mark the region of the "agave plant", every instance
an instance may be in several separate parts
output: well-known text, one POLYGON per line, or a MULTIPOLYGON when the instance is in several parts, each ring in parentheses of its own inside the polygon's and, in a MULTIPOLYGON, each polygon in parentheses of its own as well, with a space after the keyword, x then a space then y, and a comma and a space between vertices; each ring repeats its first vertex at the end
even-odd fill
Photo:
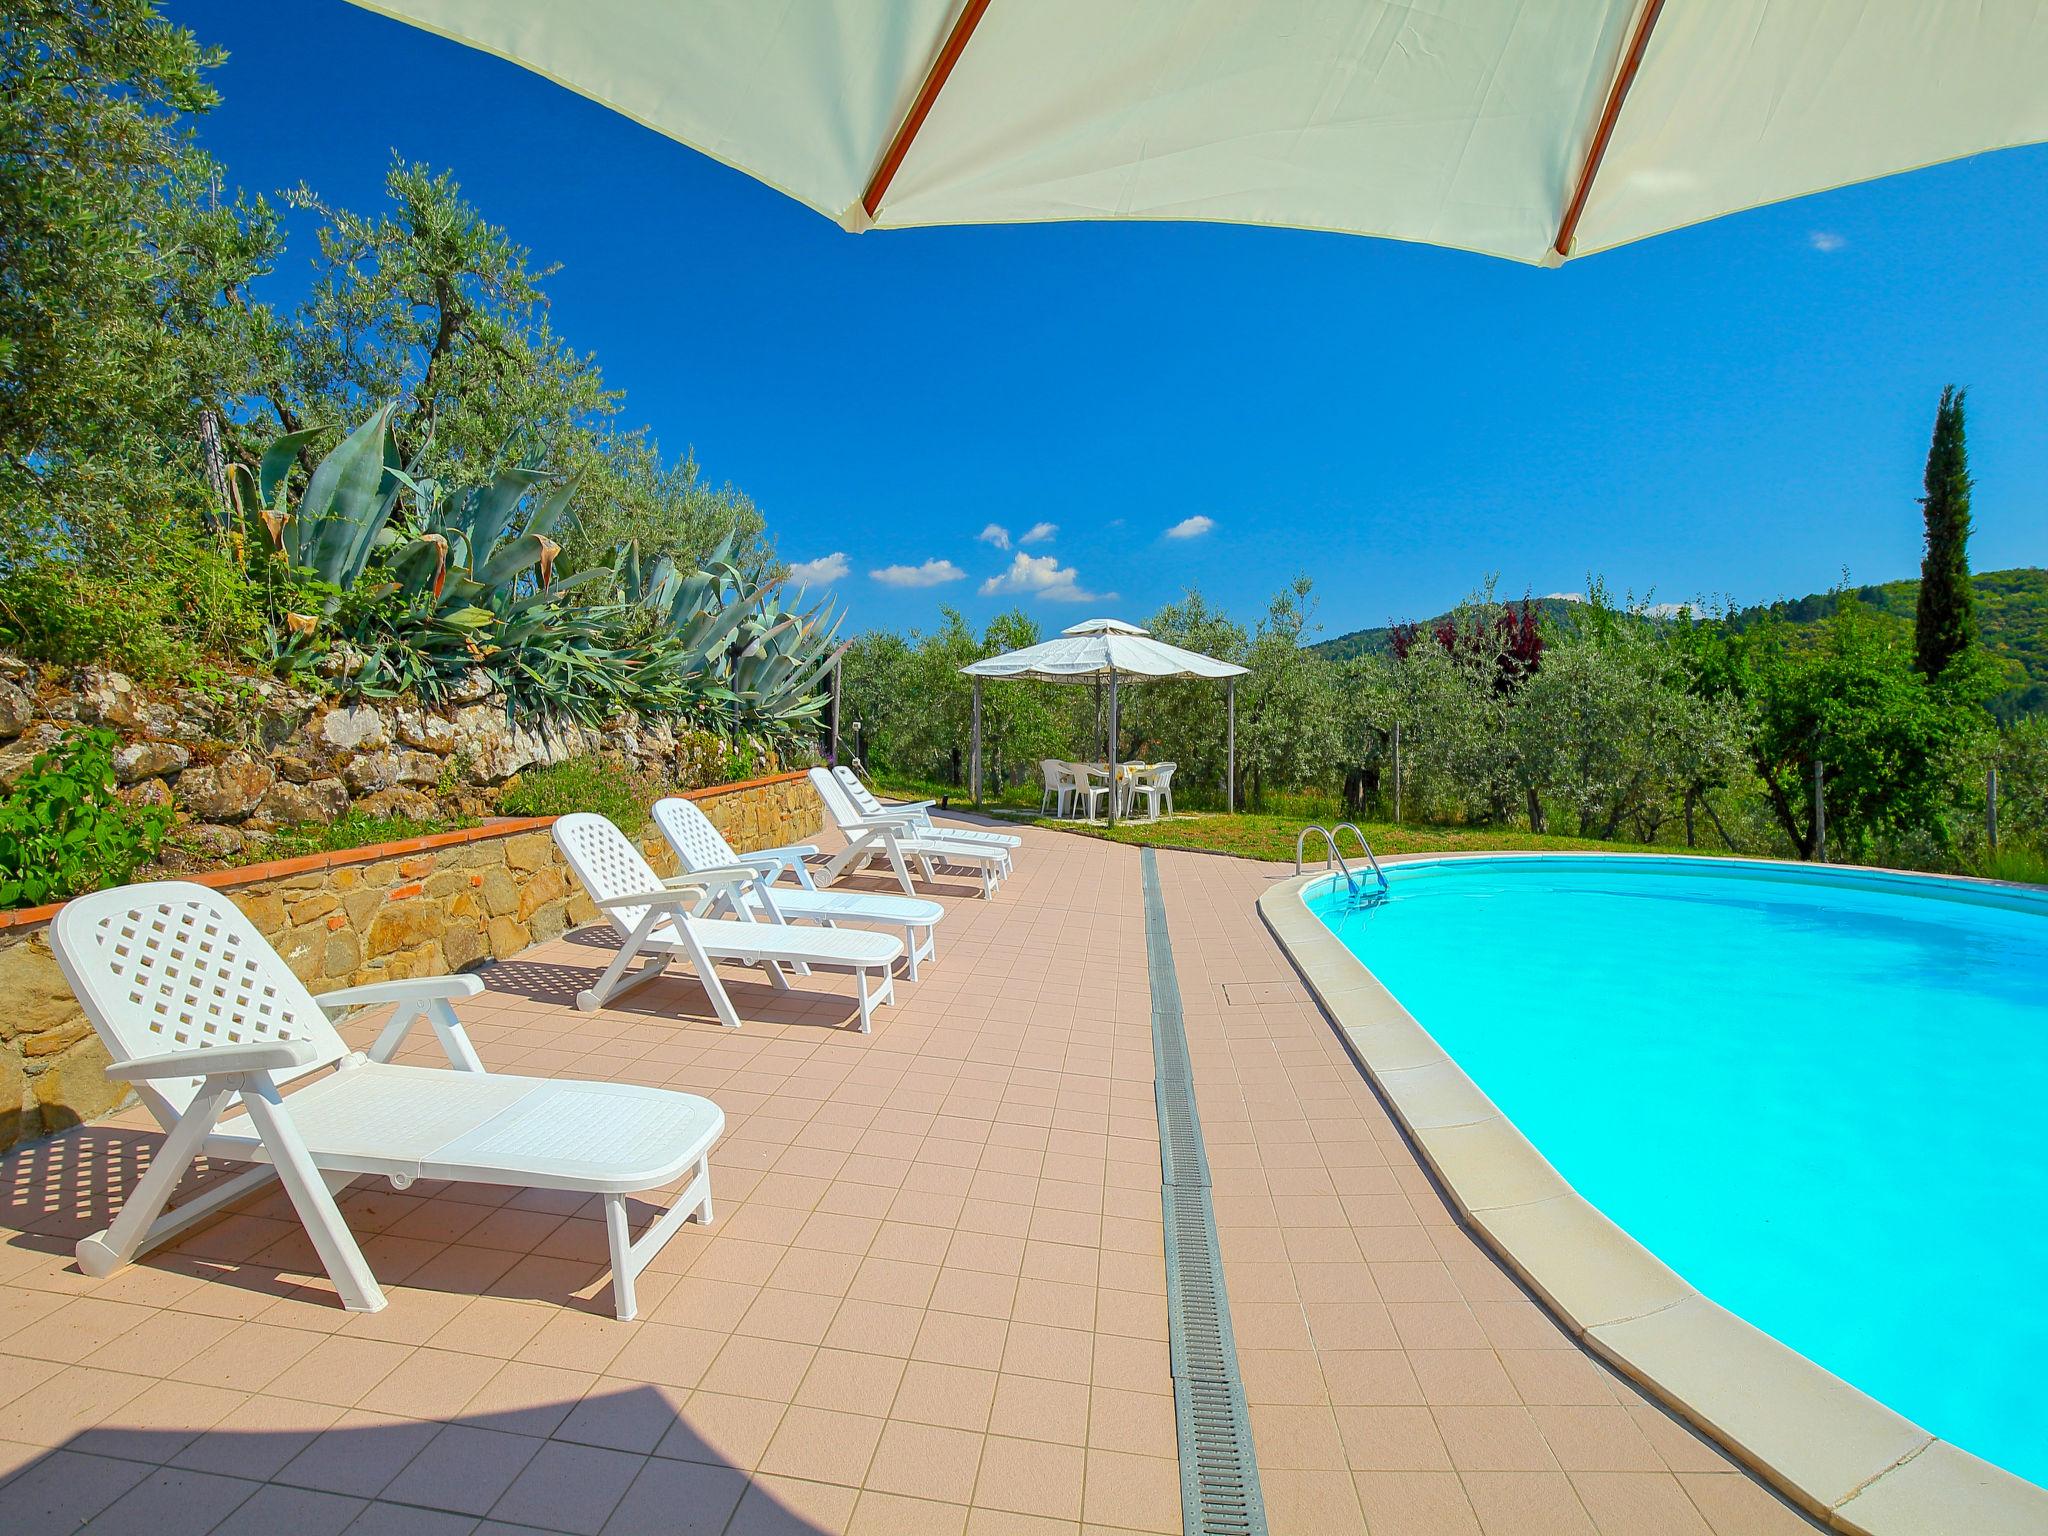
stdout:
POLYGON ((775 582, 750 578, 734 559, 734 540, 728 536, 695 571, 685 572, 666 556, 650 572, 644 571, 635 545, 622 547, 614 566, 622 598, 655 615, 682 649, 681 663, 701 705, 723 717, 732 731, 787 737, 816 727, 826 701, 822 686, 840 652, 830 649, 839 627, 828 603, 801 613, 783 607, 774 596, 775 582))

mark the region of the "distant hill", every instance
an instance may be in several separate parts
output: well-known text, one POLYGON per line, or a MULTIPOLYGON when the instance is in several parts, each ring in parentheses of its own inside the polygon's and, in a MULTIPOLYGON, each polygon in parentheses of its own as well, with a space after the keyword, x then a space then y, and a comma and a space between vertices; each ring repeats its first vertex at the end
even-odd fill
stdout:
MULTIPOLYGON (((1986 648, 2006 669, 2008 686, 1989 702, 1993 715, 2008 722, 2023 715, 2048 713, 2048 569, 2019 568, 1973 575, 1978 600, 1981 638, 1986 648)), ((1738 610, 1728 622, 1744 628, 1771 614, 1796 625, 1816 624, 1833 612, 1841 594, 1829 592, 1738 610)), ((1851 589, 1849 595, 1907 627, 1913 622, 1919 582, 1909 579, 1851 589)), ((1350 632, 1310 647, 1316 653, 1334 661, 1387 652, 1392 644, 1390 625, 1350 632)), ((1535 599, 1546 620, 1556 620, 1570 614, 1576 605, 1566 598, 1535 599)))

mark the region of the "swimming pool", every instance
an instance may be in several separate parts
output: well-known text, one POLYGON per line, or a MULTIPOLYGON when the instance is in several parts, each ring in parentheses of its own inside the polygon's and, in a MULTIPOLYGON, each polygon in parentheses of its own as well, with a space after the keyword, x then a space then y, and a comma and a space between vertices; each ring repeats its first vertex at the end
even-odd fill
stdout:
POLYGON ((2048 1106, 2048 898, 1931 878, 1696 859, 1527 856, 1415 862, 1391 867, 1389 899, 1355 909, 1340 884, 1308 891, 1307 904, 1579 1192, 1704 1294, 1939 1436, 2039 1484, 2048 1481, 2048 1106))

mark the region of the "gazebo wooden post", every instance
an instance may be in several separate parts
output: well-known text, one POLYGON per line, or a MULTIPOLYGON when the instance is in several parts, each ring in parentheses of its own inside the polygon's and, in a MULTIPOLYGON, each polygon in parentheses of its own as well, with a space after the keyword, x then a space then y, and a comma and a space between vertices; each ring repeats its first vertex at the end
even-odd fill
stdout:
POLYGON ((1226 677, 1227 737, 1226 804, 1227 813, 1235 814, 1235 676, 1226 677))
POLYGON ((1118 749, 1118 675, 1113 665, 1109 668, 1108 713, 1109 811, 1109 825, 1114 826, 1117 820, 1119 776, 1118 749))
POLYGON ((972 735, 970 765, 971 786, 973 803, 979 808, 982 800, 982 679, 978 675, 972 681, 972 735))

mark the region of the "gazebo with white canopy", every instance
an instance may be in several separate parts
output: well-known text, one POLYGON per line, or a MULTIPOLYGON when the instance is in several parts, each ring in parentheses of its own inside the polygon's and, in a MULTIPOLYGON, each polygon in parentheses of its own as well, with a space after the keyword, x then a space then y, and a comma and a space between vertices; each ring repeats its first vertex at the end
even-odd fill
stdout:
POLYGON ((1108 679, 1108 742, 1111 791, 1108 798, 1110 822, 1117 820, 1116 780, 1120 765, 1117 756, 1119 678, 1202 678, 1225 681, 1227 718, 1226 807, 1234 812, 1235 760, 1234 680, 1248 669, 1159 641, 1142 629, 1118 619, 1090 619, 1065 629, 1058 638, 972 663, 960 669, 973 680, 972 733, 970 780, 974 802, 981 802, 982 756, 982 686, 985 679, 1030 679, 1053 682, 1108 679))

